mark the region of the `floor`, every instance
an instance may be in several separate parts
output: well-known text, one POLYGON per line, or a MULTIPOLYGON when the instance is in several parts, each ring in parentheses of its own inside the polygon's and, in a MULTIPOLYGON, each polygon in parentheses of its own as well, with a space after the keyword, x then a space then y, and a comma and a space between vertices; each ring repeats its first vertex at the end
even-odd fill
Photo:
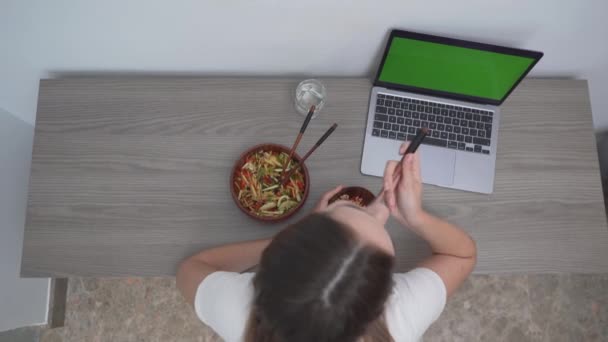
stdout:
POLYGON ((0 332, 0 342, 39 342, 41 333, 45 330, 43 326, 28 326, 26 327, 18 328, 7 331, 0 332))
MULTIPOLYGON (((510 275, 506 276, 486 275, 472 276, 451 300, 440 318, 429 330, 425 336, 426 341, 608 341, 608 274, 592 275, 510 275)), ((198 321, 192 309, 185 303, 176 290, 174 280, 170 278, 70 278, 68 289, 66 321, 64 327, 43 331, 41 335, 41 342, 94 341, 221 341, 211 330, 198 321)))

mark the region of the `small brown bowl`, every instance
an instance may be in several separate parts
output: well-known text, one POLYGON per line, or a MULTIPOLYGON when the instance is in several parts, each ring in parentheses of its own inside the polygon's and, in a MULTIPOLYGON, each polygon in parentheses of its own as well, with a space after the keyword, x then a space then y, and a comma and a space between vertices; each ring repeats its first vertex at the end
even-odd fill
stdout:
POLYGON ((362 203, 364 207, 372 203, 376 197, 373 193, 366 189, 362 187, 355 186, 351 186, 343 189, 338 193, 330 198, 328 203, 330 204, 340 199, 341 196, 346 194, 351 198, 358 196, 362 198, 362 203))
MULTIPOLYGON (((308 170, 304 163, 300 166, 303 172, 304 180, 304 191, 302 195, 302 200, 294 207, 289 211, 280 216, 260 216, 256 215, 243 206, 238 199, 238 192, 235 185, 235 178, 238 170, 240 170, 245 163, 246 158, 250 155, 260 150, 276 152, 284 152, 289 154, 290 148, 281 145, 270 143, 266 143, 257 145, 245 151, 237 160, 232 170, 230 181, 230 187, 233 200, 239 209, 248 216, 259 221, 274 223, 286 220, 300 210, 304 204, 309 194, 310 182, 308 170)), ((293 158, 300 164, 301 157, 294 152, 293 158)))

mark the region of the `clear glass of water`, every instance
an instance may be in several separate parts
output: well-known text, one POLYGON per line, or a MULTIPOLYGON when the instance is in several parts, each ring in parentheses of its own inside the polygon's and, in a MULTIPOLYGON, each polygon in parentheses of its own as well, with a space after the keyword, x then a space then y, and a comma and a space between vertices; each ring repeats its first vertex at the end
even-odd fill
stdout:
POLYGON ((316 79, 308 79, 299 83, 296 89, 295 96, 295 107, 297 112, 305 117, 309 113, 310 107, 314 105, 316 108, 312 118, 315 118, 323 107, 326 99, 326 89, 323 83, 316 79))

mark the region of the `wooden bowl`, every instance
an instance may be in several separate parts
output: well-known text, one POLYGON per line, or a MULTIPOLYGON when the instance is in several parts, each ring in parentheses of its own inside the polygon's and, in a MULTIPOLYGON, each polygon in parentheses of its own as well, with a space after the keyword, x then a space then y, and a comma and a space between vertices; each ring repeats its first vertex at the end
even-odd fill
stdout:
MULTIPOLYGON (((289 154, 290 148, 281 145, 269 143, 263 143, 255 146, 245 151, 237 160, 232 170, 230 181, 230 187, 233 200, 239 209, 248 216, 258 221, 274 223, 285 220, 292 216, 302 208, 309 194, 310 182, 308 170, 305 164, 300 165, 303 172, 304 180, 304 190, 301 201, 297 205, 287 212, 280 216, 259 216, 251 212, 239 202, 238 197, 238 191, 235 185, 235 180, 237 173, 245 163, 246 158, 250 155, 260 150, 276 152, 284 152, 289 154)), ((301 157, 294 152, 293 159, 300 163, 301 157)))
POLYGON ((363 206, 367 206, 373 202, 376 197, 373 193, 366 189, 362 187, 356 186, 351 186, 343 189, 338 193, 330 198, 328 203, 330 204, 338 200, 342 195, 347 194, 351 198, 358 196, 362 198, 362 202, 363 206))

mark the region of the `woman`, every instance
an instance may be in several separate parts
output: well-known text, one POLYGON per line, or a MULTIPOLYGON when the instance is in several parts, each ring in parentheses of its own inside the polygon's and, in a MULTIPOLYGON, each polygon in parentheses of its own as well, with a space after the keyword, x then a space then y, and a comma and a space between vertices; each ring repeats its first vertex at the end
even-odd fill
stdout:
MULTIPOLYGON (((406 155, 399 183, 394 184, 393 177, 397 162, 392 160, 387 164, 384 177, 384 192, 368 207, 360 208, 346 201, 337 201, 328 206, 328 200, 342 188, 336 188, 324 195, 312 214, 281 231, 272 239, 232 244, 203 251, 185 260, 180 266, 177 276, 177 286, 188 302, 192 303, 198 316, 227 341, 263 342, 396 341, 416 341, 439 316, 447 299, 473 270, 476 260, 475 242, 461 229, 424 211, 421 205, 422 188, 418 155, 406 155), (393 274, 394 252, 392 240, 384 227, 389 215, 428 242, 434 254, 408 273, 393 274), (240 273, 258 264, 258 273, 240 273)), ((405 143, 401 148, 401 154, 407 149, 405 143)))

